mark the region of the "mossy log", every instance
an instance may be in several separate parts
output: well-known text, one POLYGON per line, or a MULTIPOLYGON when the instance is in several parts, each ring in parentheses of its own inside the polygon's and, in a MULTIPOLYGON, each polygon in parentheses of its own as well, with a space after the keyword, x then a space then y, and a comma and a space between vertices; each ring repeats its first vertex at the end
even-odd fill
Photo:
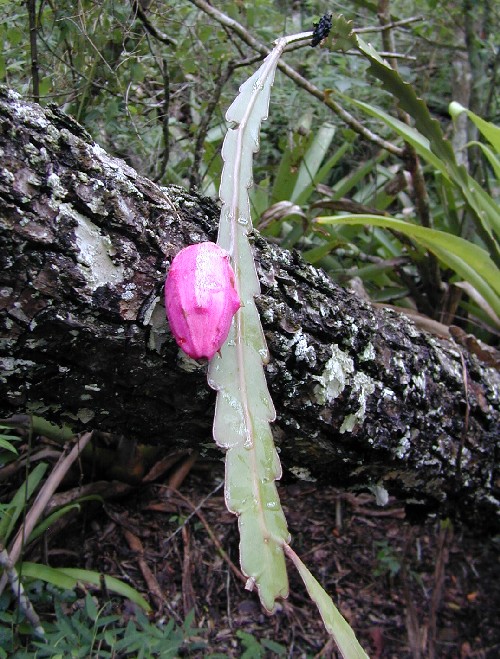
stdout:
MULTIPOLYGON (((184 245, 215 238, 218 215, 217 203, 180 188, 158 186, 100 148, 82 127, 55 107, 41 108, 4 89, 0 93, 0 206, 2 250, 0 415, 30 412, 53 421, 71 423, 76 431, 93 428, 164 446, 166 450, 197 447, 205 456, 222 457, 210 438, 215 393, 206 386, 206 366, 184 358, 171 337, 164 315, 163 286, 167 266, 184 245)), ((484 528, 499 528, 498 473, 500 373, 455 342, 419 330, 407 316, 375 307, 335 284, 322 272, 305 263, 296 252, 284 251, 255 234, 253 240, 262 290, 258 303, 272 358, 266 372, 278 415, 273 430, 285 471, 298 477, 345 486, 382 486, 389 491, 440 510, 443 515, 454 513, 484 528)))

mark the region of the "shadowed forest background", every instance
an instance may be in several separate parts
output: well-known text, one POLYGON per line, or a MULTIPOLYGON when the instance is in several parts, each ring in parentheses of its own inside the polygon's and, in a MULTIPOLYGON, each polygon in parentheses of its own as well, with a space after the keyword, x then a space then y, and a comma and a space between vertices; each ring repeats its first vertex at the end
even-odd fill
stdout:
POLYGON ((238 567, 238 523, 224 506, 223 456, 211 440, 214 395, 205 385, 205 366, 184 362, 167 329, 162 300, 165 269, 182 245, 215 238, 226 112, 242 82, 256 70, 278 36, 311 29, 325 12, 342 13, 364 40, 374 45, 427 105, 431 115, 406 113, 347 39, 332 48, 291 47, 279 65, 254 164, 254 186, 250 192, 255 250, 263 293, 258 303, 272 358, 266 374, 278 410, 274 433, 285 472, 279 489, 295 547, 306 558, 371 657, 492 657, 498 655, 499 405, 498 298, 484 285, 482 263, 459 253, 456 264, 412 233, 411 225, 444 232, 451 245, 481 247, 499 268, 498 235, 480 217, 484 207, 498 223, 498 156, 493 148, 499 116, 500 10, 496 2, 271 2, 148 1, 0 2, 0 62, 2 297, 0 491, 0 657, 63 656, 334 657, 336 651, 302 585, 291 575, 291 593, 272 617, 265 614, 238 567), (124 271, 128 284, 99 281, 89 291, 76 256, 83 227, 97 227, 109 237, 110 278, 124 271), (338 358, 351 360, 353 376, 336 402, 322 383, 332 340, 343 346, 338 358), (44 629, 47 643, 32 633, 36 620, 6 581, 13 562, 44 629), (435 118, 452 155, 414 139, 413 126, 433 132, 435 118), (320 223, 319 216, 366 215, 364 225, 320 223), (376 221, 391 217, 409 222, 409 233, 388 230, 376 221), (376 400, 359 403, 366 377, 377 379, 376 400), (86 447, 68 461, 77 433, 86 447), (468 199, 463 179, 485 192, 468 199), (474 113, 449 112, 452 100, 474 113), (38 493, 55 487, 42 508, 38 493))

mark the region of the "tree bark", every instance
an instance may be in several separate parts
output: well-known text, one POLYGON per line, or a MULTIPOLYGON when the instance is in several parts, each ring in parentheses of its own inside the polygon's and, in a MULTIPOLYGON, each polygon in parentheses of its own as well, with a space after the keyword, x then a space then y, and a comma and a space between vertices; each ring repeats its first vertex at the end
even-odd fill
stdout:
MULTIPOLYGON (((0 91, 0 205, 2 249, 0 414, 7 416, 24 411, 73 425, 75 430, 100 429, 164 446, 166 450, 197 447, 204 455, 221 458, 211 439, 214 393, 206 386, 206 366, 187 359, 178 349, 169 332, 164 314, 163 283, 168 263, 185 244, 216 238, 217 204, 177 187, 159 187, 98 147, 80 125, 54 107, 43 109, 4 89, 0 91)), ((262 289, 258 303, 272 358, 266 373, 278 413, 273 433, 286 471, 296 476, 339 485, 382 486, 390 492, 440 509, 443 514, 456 513, 483 527, 499 529, 498 507, 499 373, 453 341, 422 332, 406 316, 376 308, 336 285, 322 272, 305 263, 296 252, 286 252, 255 234, 254 247, 262 289)))

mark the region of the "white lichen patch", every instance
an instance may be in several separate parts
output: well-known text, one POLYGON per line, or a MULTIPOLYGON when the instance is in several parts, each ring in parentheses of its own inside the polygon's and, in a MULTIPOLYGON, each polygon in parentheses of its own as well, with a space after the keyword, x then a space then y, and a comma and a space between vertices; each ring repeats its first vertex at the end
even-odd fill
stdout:
POLYGON ((49 122, 44 116, 41 111, 37 106, 30 106, 25 103, 17 93, 9 91, 8 96, 11 101, 12 115, 19 119, 19 124, 26 124, 31 127, 43 130, 47 128, 49 122))
POLYGON ((126 301, 129 301, 135 298, 137 286, 133 283, 128 283, 125 285, 125 289, 122 295, 122 299, 126 301))
POLYGON ((365 347, 361 353, 360 352, 359 359, 361 361, 370 361, 374 360, 376 356, 375 349, 372 343, 370 341, 365 347))
POLYGON ((316 482, 317 478, 313 477, 308 469, 304 467, 297 467, 293 466, 289 468, 290 472, 300 480, 305 481, 312 482, 316 482))
POLYGON ((396 456, 400 459, 405 459, 411 447, 410 436, 410 431, 411 430, 407 429, 404 435, 400 439, 397 447, 395 452, 396 456))
POLYGON ((99 215, 105 218, 109 214, 104 201, 100 197, 94 196, 90 201, 86 201, 85 203, 88 209, 95 215, 99 215))
POLYGON ((415 388, 419 389, 422 393, 425 393, 426 389, 426 377, 425 372, 421 372, 420 374, 413 375, 412 380, 415 386, 415 388))
POLYGON ((102 164, 104 170, 114 173, 114 178, 115 182, 120 183, 125 191, 139 198, 143 198, 143 195, 131 181, 137 180, 138 176, 137 172, 124 161, 109 155, 103 148, 96 144, 91 145, 87 145, 89 155, 94 161, 102 164))
POLYGON ((294 348, 294 353, 297 361, 304 361, 310 366, 314 366, 317 360, 316 356, 316 352, 313 346, 309 346, 306 337, 300 328, 293 336, 288 343, 288 349, 294 348))
POLYGON ((287 287, 286 292, 289 297, 295 302, 300 304, 300 301, 297 289, 295 288, 287 287))
POLYGON ((381 394, 382 398, 384 398, 394 400, 396 399, 396 395, 394 391, 391 389, 386 387, 382 390, 381 394))
POLYGON ((322 318, 327 318, 330 314, 331 312, 334 316, 335 314, 335 306, 332 310, 332 307, 325 305, 322 302, 319 307, 319 313, 322 318))
POLYGON ((408 372, 406 364, 404 360, 401 355, 395 353, 392 358, 392 362, 394 371, 398 372, 401 374, 399 378, 399 383, 403 385, 410 383, 410 376, 408 372))
POLYGON ((8 184, 12 184, 13 183, 15 179, 14 174, 7 169, 3 167, 0 171, 0 176, 1 180, 8 184))
POLYGON ((340 349, 337 344, 331 344, 332 356, 326 363, 322 376, 313 376, 319 383, 313 388, 317 403, 321 405, 331 404, 343 391, 347 385, 352 386, 352 393, 357 399, 359 403, 358 409, 345 417, 340 429, 341 433, 352 431, 357 424, 363 423, 366 411, 367 398, 375 391, 375 383, 373 379, 364 373, 356 372, 352 358, 340 349))
POLYGON ((89 383, 91 384, 86 384, 84 387, 85 390, 89 391, 100 392, 101 390, 100 386, 94 383, 89 383))
POLYGON ((331 358, 326 362, 324 372, 319 376, 313 376, 318 383, 314 388, 314 392, 318 403, 321 405, 330 404, 341 394, 349 380, 352 373, 354 373, 354 364, 352 358, 340 349, 337 344, 332 344, 331 348, 332 354, 331 358))
POLYGON ((116 285, 124 280, 124 265, 114 263, 109 254, 113 252, 112 244, 108 235, 102 233, 100 229, 87 218, 74 209, 70 204, 62 203, 59 207, 59 216, 69 216, 77 222, 75 230, 76 243, 78 247, 77 261, 90 289, 94 291, 101 286, 108 284, 116 285))
POLYGON ((94 411, 88 408, 82 408, 78 410, 77 415, 78 419, 83 423, 87 423, 93 419, 95 415, 94 411))
POLYGON ((268 307, 261 311, 261 317, 268 323, 272 323, 274 320, 274 312, 273 308, 269 306, 270 307, 268 307))
MULTIPOLYGON (((47 178, 47 183, 48 187, 52 189, 52 198, 58 200, 63 200, 67 194, 66 190, 62 184, 59 176, 55 173, 51 173, 47 178)), ((50 204, 53 209, 53 204, 50 204)))
POLYGON ((20 373, 24 370, 30 369, 36 366, 35 362, 28 360, 15 359, 14 357, 0 357, 0 381, 6 383, 11 375, 17 372, 20 373))
POLYGON ((356 424, 362 424, 365 416, 367 399, 375 390, 375 385, 373 379, 363 373, 359 372, 354 375, 352 385, 353 393, 358 395, 359 407, 357 411, 346 416, 340 429, 340 433, 348 432, 352 432, 356 424))
POLYGON ((460 383, 463 379, 461 362, 457 359, 454 363, 448 356, 444 350, 438 349, 436 352, 436 356, 442 367, 442 371, 455 381, 460 383))
MULTIPOLYGON (((205 366, 202 362, 195 360, 190 357, 179 348, 178 355, 178 365, 180 369, 188 373, 205 370, 205 366)), ((237 431, 234 433, 237 434, 237 431)))
POLYGON ((155 298, 155 300, 146 312, 148 319, 146 323, 146 317, 144 320, 144 324, 150 325, 150 331, 148 343, 149 350, 150 349, 160 353, 162 347, 167 340, 168 336, 168 332, 165 314, 165 310, 163 306, 159 304, 159 298, 155 298))

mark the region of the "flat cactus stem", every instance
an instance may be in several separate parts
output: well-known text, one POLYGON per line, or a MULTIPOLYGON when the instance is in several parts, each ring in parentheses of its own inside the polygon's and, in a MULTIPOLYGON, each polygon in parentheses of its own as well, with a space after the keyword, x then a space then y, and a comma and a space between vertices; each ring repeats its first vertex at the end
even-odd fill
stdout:
POLYGON ((268 360, 268 351, 254 297, 261 292, 248 235, 252 228, 248 190, 252 183, 253 154, 258 151, 261 122, 267 118, 270 94, 277 63, 285 47, 293 41, 311 38, 312 32, 277 39, 275 48, 266 58, 259 69, 240 88, 239 93, 225 117, 230 124, 222 149, 224 164, 219 192, 222 206, 217 244, 229 252, 236 279, 236 286, 242 305, 235 315, 226 341, 209 364, 208 382, 217 392, 213 434, 218 445, 227 450, 225 496, 227 508, 238 516, 240 536, 240 561, 242 570, 248 578, 247 588, 256 587, 263 605, 269 612, 275 610, 276 598, 288 596, 288 581, 283 546, 291 540, 278 495, 275 481, 281 477, 281 467, 269 424, 275 419, 275 409, 265 381, 264 365, 268 360))

